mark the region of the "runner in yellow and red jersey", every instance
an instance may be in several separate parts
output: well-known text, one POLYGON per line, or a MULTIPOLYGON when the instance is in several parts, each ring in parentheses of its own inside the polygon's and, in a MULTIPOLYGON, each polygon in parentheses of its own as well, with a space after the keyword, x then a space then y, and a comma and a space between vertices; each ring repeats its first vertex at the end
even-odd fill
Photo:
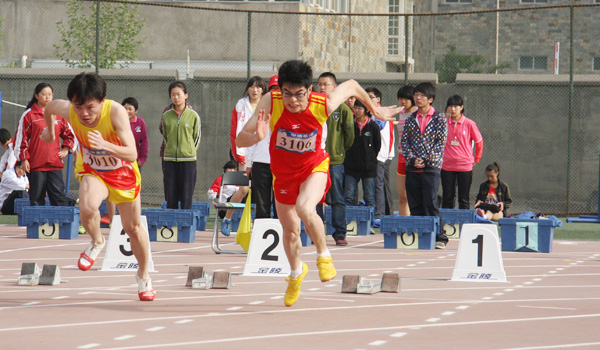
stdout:
POLYGON ((262 97, 253 115, 236 138, 237 147, 248 147, 265 138, 270 129, 272 133, 270 143, 271 169, 274 176, 274 190, 278 216, 283 228, 283 243, 292 271, 287 280, 288 284, 284 300, 285 306, 290 306, 296 302, 299 296, 302 282, 308 271, 308 266, 300 260, 300 219, 304 222, 306 232, 315 244, 317 252, 317 265, 320 279, 325 282, 334 278, 336 274, 331 255, 326 245, 323 223, 316 211, 316 205, 324 200, 324 196, 330 183, 329 174, 329 158, 325 148, 325 138, 323 126, 329 116, 342 103, 353 96, 363 102, 376 118, 387 121, 395 120, 391 117, 399 113, 403 108, 375 106, 363 88, 354 80, 347 81, 337 86, 333 91, 326 95, 312 92, 313 85, 312 68, 306 62, 295 60, 284 62, 279 70, 279 85, 282 92, 270 92, 262 97))
POLYGON ((73 78, 68 86, 67 93, 69 100, 54 100, 46 106, 44 117, 47 127, 41 135, 42 141, 51 142, 55 139, 54 128, 47 126, 53 126, 56 114, 70 121, 80 144, 76 165, 76 174, 80 181, 79 203, 81 223, 92 238, 92 242, 80 256, 78 267, 85 272, 91 268, 105 244, 105 240, 100 231, 100 214, 98 210, 104 198, 117 204, 122 219, 123 229, 129 236, 132 250, 138 262, 139 269, 136 275, 139 299, 143 301, 153 300, 155 295, 148 272, 149 241, 148 234, 141 224, 141 204, 139 195, 140 191, 141 178, 136 161, 137 152, 127 113, 124 107, 117 102, 106 99, 106 83, 99 75, 91 73, 81 73, 73 78))

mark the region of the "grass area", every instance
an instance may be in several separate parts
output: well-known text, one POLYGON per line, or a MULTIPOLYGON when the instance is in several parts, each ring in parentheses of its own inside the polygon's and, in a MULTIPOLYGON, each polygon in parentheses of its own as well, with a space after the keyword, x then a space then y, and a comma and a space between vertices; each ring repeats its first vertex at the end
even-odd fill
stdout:
MULTIPOLYGON (((597 241, 600 241, 600 224, 584 223, 567 223, 565 217, 558 218, 562 221, 563 225, 562 227, 558 227, 554 229, 554 239, 559 240, 597 241)), ((0 224, 4 224, 17 225, 17 215, 0 215, 0 224)), ((211 215, 207 220, 207 230, 213 230, 215 210, 211 210, 211 215)))

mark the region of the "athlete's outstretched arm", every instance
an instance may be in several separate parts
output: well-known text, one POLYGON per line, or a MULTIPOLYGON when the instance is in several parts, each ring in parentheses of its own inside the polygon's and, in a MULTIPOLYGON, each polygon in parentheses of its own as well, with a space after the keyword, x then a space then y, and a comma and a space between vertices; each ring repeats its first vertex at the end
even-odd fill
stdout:
POLYGON ((354 80, 349 80, 337 86, 332 92, 330 92, 327 97, 327 111, 328 115, 334 112, 344 101, 353 96, 360 100, 374 116, 378 119, 386 121, 395 121, 393 117, 402 111, 403 107, 390 106, 388 107, 379 107, 374 104, 365 90, 354 80))
POLYGON ((249 147, 259 142, 267 135, 269 126, 268 122, 270 117, 271 105, 271 93, 266 93, 260 100, 252 116, 237 136, 235 142, 238 147, 249 147))
POLYGON ((137 158, 137 150, 135 146, 135 140, 130 125, 129 119, 125 108, 120 104, 115 101, 111 102, 111 121, 113 128, 117 133, 120 139, 122 146, 117 145, 104 139, 98 129, 88 133, 88 137, 90 145, 93 149, 103 150, 118 158, 128 162, 134 162, 137 158))
POLYGON ((48 143, 53 143, 56 137, 54 126, 55 120, 55 116, 58 115, 69 121, 69 116, 70 102, 67 100, 55 100, 48 103, 44 110, 44 118, 46 127, 40 136, 42 140, 48 143))

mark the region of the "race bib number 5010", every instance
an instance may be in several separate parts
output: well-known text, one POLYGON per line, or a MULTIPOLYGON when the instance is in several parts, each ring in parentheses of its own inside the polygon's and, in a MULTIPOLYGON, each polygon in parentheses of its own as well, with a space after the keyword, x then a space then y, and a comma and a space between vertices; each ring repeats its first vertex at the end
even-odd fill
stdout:
POLYGON ((277 136, 277 141, 276 148, 282 149, 287 151, 296 153, 315 152, 316 150, 317 133, 317 129, 316 129, 309 133, 297 133, 293 132, 283 129, 278 129, 277 136))

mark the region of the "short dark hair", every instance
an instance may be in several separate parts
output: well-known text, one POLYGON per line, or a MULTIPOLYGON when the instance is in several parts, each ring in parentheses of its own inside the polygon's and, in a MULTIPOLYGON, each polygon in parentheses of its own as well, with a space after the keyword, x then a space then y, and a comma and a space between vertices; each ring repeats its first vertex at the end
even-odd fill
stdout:
POLYGON ((365 109, 365 112, 367 112, 367 108, 366 107, 360 100, 356 99, 353 107, 359 107, 365 109))
POLYGON ((376 97, 380 99, 381 102, 382 95, 381 91, 375 87, 370 87, 365 89, 365 90, 368 94, 370 92, 374 94, 376 97))
POLYGON ((432 83, 428 82, 424 82, 419 84, 414 88, 414 93, 421 93, 427 97, 428 98, 432 98, 430 99, 435 100, 436 90, 435 86, 432 83))
POLYGON ((95 99, 101 101, 105 99, 106 95, 106 82, 102 77, 95 73, 90 73, 82 72, 74 77, 70 82, 67 89, 67 96, 70 101, 75 104, 82 104, 89 100, 95 99))
POLYGON ((248 95, 248 89, 256 84, 257 85, 262 89, 262 95, 264 95, 267 91, 267 86, 263 78, 259 76, 252 76, 248 81, 245 90, 244 95, 248 95))
POLYGON ((280 66, 278 74, 279 76, 278 84, 281 88, 285 83, 289 84, 293 86, 302 86, 307 89, 312 86, 313 78, 313 74, 311 66, 307 62, 298 60, 290 60, 285 62, 280 66))
POLYGON ((414 106, 415 105, 413 96, 414 92, 414 86, 410 85, 406 85, 402 87, 397 91, 397 99, 404 98, 410 100, 412 105, 414 106))
POLYGON ((1 128, 0 131, 0 144, 3 145, 11 139, 11 134, 9 130, 4 128, 1 128))
POLYGON ((170 84, 168 90, 169 94, 169 98, 172 90, 177 87, 181 88, 183 91, 183 92, 187 94, 187 89, 186 84, 180 81, 175 81, 170 84))
POLYGON ((461 113, 464 113, 464 102, 461 96, 457 95, 452 95, 454 96, 449 97, 447 101, 447 104, 446 109, 451 106, 462 106, 461 113))
POLYGON ((121 104, 124 106, 125 104, 129 104, 129 105, 133 106, 136 111, 138 110, 138 101, 133 97, 128 97, 124 99, 121 104))
POLYGON ((320 74, 318 78, 319 79, 324 78, 328 78, 332 79, 333 83, 336 84, 337 84, 337 80, 335 74, 334 74, 331 72, 325 72, 321 74, 320 74))
POLYGON ((233 169, 238 170, 238 162, 234 160, 230 160, 223 166, 223 170, 224 172, 228 169, 233 169))
POLYGON ((494 162, 494 163, 487 165, 485 169, 486 172, 493 171, 499 174, 500 172, 500 168, 497 162, 494 162))
POLYGON ((22 165, 22 161, 21 160, 17 160, 14 165, 14 167, 15 169, 21 166, 22 165))

